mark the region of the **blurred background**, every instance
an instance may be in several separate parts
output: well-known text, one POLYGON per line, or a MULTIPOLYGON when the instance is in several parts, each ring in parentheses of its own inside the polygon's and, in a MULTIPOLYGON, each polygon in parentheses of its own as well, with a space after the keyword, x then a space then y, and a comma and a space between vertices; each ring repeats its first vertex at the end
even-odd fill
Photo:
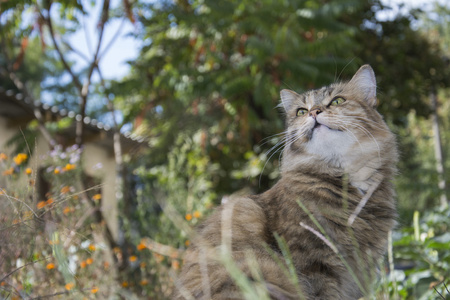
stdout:
POLYGON ((75 299, 82 298, 167 299, 173 288, 173 279, 182 264, 183 251, 189 246, 194 227, 228 196, 234 193, 260 193, 271 187, 279 178, 280 134, 285 124, 277 107, 280 90, 287 88, 300 92, 350 78, 362 64, 370 64, 377 75, 379 110, 397 136, 401 155, 396 185, 399 217, 389 257, 383 265, 377 296, 381 299, 449 299, 450 257, 449 163, 450 125, 450 6, 447 1, 315 0, 187 0, 21 1, 0 1, 0 241, 0 298, 11 299, 61 296, 75 299))

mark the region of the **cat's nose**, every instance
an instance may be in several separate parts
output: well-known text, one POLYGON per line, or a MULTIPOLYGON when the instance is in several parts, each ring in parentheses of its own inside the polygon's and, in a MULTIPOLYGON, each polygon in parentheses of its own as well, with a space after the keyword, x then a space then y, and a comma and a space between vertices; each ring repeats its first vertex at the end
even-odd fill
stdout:
POLYGON ((310 111, 309 115, 313 117, 315 120, 317 116, 317 115, 321 113, 322 111, 319 109, 314 109, 310 111))

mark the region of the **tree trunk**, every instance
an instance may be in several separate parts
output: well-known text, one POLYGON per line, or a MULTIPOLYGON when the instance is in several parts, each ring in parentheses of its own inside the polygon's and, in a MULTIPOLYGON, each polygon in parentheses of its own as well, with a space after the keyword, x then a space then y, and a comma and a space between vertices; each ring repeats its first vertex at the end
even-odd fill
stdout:
POLYGON ((446 187, 445 174, 443 154, 441 141, 441 137, 438 118, 438 103, 436 91, 437 90, 433 89, 430 95, 432 107, 432 123, 434 136, 435 154, 436 164, 436 168, 438 175, 438 185, 440 192, 440 203, 441 207, 448 207, 448 200, 446 194, 446 187))

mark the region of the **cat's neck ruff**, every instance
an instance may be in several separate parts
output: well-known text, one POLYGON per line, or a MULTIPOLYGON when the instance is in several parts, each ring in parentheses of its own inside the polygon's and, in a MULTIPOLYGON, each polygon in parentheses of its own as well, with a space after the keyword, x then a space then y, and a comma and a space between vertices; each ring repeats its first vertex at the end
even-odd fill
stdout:
POLYGON ((364 195, 374 184, 378 184, 385 176, 381 170, 386 163, 380 155, 379 150, 367 145, 363 148, 355 147, 348 147, 344 139, 339 139, 343 144, 329 144, 318 146, 309 144, 301 154, 289 152, 284 153, 281 170, 282 174, 297 172, 303 173, 307 171, 334 177, 340 177, 347 173, 349 179, 349 183, 356 188, 364 195), (365 153, 361 150, 365 148, 365 153))

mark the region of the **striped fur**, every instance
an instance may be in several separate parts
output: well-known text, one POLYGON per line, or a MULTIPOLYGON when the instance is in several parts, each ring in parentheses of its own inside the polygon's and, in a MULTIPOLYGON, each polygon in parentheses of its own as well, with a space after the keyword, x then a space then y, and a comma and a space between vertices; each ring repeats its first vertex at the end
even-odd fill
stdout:
POLYGON ((388 233, 395 225, 396 212, 392 182, 397 156, 395 138, 375 108, 377 102, 375 78, 371 67, 365 64, 349 82, 335 84, 300 95, 291 91, 283 90, 281 107, 285 109, 287 129, 285 133, 281 180, 264 194, 233 198, 217 209, 209 219, 198 228, 198 236, 186 254, 184 267, 176 283, 177 289, 173 299, 244 299, 246 291, 239 280, 237 284, 235 275, 230 276, 234 265, 247 278, 246 282, 256 290, 262 291, 272 299, 357 299, 370 293, 371 286, 377 274, 377 264, 386 251, 388 233), (286 271, 289 263, 284 260, 282 248, 275 238, 276 234, 285 241, 291 255, 296 277, 286 271), (304 109, 306 113, 298 115, 298 109, 304 109), (231 257, 233 262, 227 261, 225 257, 231 257))

